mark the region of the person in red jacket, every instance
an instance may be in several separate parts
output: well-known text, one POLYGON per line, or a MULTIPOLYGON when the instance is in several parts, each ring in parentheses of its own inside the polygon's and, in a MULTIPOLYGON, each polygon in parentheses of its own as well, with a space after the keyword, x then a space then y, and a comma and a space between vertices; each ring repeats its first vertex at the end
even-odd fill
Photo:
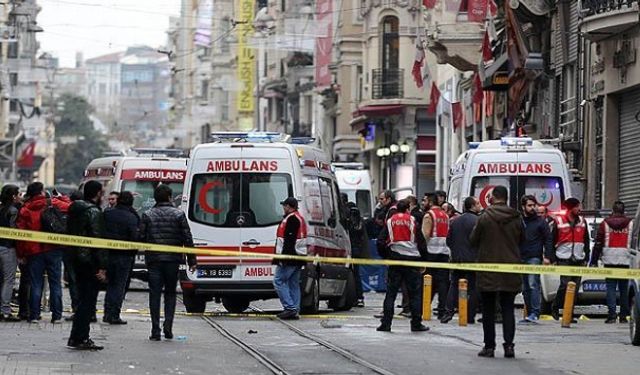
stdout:
MULTIPOLYGON (((29 300, 29 321, 36 324, 41 318, 41 300, 43 289, 45 270, 47 274, 50 291, 50 309, 52 313, 51 322, 55 324, 60 322, 62 318, 62 288, 61 284, 62 262, 62 250, 54 246, 21 240, 17 244, 17 252, 19 260, 26 261, 31 283, 31 288, 29 300)), ((16 223, 17 228, 36 231, 41 231, 41 220, 42 212, 50 205, 60 210, 63 214, 67 213, 71 201, 65 197, 46 198, 44 191, 44 185, 40 182, 34 182, 27 187, 26 196, 27 198, 19 212, 16 223)))

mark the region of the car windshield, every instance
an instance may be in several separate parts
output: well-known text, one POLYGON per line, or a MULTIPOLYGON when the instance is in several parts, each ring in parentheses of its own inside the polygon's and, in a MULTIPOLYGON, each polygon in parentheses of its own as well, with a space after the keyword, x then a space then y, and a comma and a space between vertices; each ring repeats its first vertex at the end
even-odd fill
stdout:
POLYGON ((501 185, 507 188, 509 195, 509 205, 515 208, 519 208, 519 204, 518 200, 524 195, 534 195, 539 205, 545 206, 551 211, 555 211, 561 209, 561 204, 564 199, 564 189, 561 177, 533 176, 490 176, 488 177, 477 177, 473 178, 470 194, 478 198, 484 209, 490 205, 490 197, 494 187, 501 185))
POLYGON ((282 173, 215 173, 213 174, 200 174, 193 177, 189 215, 190 219, 199 223, 219 227, 259 227, 277 225, 282 219, 283 212, 280 202, 294 194, 290 175, 282 173))
MULTIPOLYGON (((122 185, 122 191, 128 191, 132 192, 134 199, 133 207, 135 208, 140 215, 155 205, 154 194, 155 188, 162 182, 158 181, 147 181, 125 180, 122 185)), ((163 183, 172 189, 172 201, 177 208, 181 205, 183 189, 183 182, 167 182, 163 183)))

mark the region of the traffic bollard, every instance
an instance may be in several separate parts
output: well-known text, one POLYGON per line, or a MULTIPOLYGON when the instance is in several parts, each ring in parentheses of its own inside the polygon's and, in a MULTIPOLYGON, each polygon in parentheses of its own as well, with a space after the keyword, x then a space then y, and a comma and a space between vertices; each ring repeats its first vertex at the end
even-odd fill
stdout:
POLYGON ((564 328, 570 328, 571 324, 572 316, 574 301, 576 290, 576 282, 569 282, 565 293, 562 320, 561 326, 564 328))
POLYGON ((467 326, 468 320, 468 283, 466 279, 460 279, 458 287, 459 293, 458 307, 459 321, 459 326, 467 326))
POLYGON ((427 321, 431 320, 432 310, 431 304, 432 286, 432 275, 426 274, 423 278, 423 307, 422 305, 423 313, 423 320, 427 320, 427 321))

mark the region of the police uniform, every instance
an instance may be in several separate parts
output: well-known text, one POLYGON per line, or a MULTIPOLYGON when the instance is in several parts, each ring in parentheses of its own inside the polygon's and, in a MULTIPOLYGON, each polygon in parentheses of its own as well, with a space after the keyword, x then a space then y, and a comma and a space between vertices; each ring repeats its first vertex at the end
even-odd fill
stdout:
MULTIPOLYGON (((424 220, 422 230, 424 236, 427 241, 427 261, 447 263, 450 261, 450 250, 446 244, 446 240, 449 230, 449 217, 445 211, 439 206, 433 206, 427 213, 424 220)), ((442 318, 445 314, 448 291, 450 283, 449 270, 445 269, 430 269, 426 272, 433 277, 432 299, 437 292, 438 296, 438 305, 437 310, 438 318, 442 318)))

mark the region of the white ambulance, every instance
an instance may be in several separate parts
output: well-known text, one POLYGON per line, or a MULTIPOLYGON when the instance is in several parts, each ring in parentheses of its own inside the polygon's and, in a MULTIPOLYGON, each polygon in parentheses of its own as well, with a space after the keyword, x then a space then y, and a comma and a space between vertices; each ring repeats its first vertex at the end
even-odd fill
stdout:
MULTIPOLYGON (((130 191, 134 196, 134 208, 141 214, 153 206, 155 202, 153 195, 155 188, 160 184, 168 185, 173 190, 173 202, 178 208, 182 201, 183 186, 186 174, 188 160, 182 150, 170 149, 159 149, 141 148, 132 150, 123 155, 111 156, 95 159, 89 163, 85 170, 81 185, 90 180, 97 180, 103 184, 104 190, 103 206, 107 204, 106 196, 113 191, 130 191)), ((146 267, 143 254, 139 252, 136 258, 133 270, 133 276, 146 281, 146 267)))
POLYGON ((368 218, 372 217, 375 204, 375 196, 372 190, 371 178, 368 170, 365 169, 363 163, 339 163, 333 163, 339 188, 341 193, 347 194, 349 202, 354 202, 360 211, 363 218, 368 218))
MULTIPOLYGON (((308 255, 315 256, 351 257, 349 236, 343 225, 344 221, 337 182, 330 165, 330 160, 321 150, 306 144, 298 144, 286 136, 276 133, 219 133, 213 135, 214 142, 197 146, 192 150, 185 188, 183 205, 197 247, 253 253, 275 253, 276 229, 284 216, 280 202, 289 197, 296 197, 300 203, 299 210, 308 224, 308 255)), ((272 284, 275 268, 270 259, 210 256, 199 256, 196 272, 184 271, 181 281, 185 306, 188 312, 204 312, 207 302, 214 299, 231 312, 243 312, 253 300, 275 298, 276 294, 272 284)), ((340 311, 350 309, 355 302, 355 282, 350 265, 309 263, 304 267, 301 285, 303 310, 309 312, 318 311, 320 298, 328 300, 330 307, 340 311)))
MULTIPOLYGON (((488 206, 492 190, 497 185, 505 186, 509 193, 509 205, 520 210, 519 198, 526 194, 535 196, 539 204, 546 206, 552 216, 562 211, 562 202, 567 198, 572 197, 570 174, 563 154, 556 148, 528 138, 504 138, 472 144, 472 148, 461 155, 451 170, 451 177, 449 189, 449 200, 462 213, 464 199, 469 196, 478 197, 484 209, 488 206)), ((604 280, 598 279, 583 278, 578 293, 578 303, 585 304, 603 301, 604 280)), ((543 313, 549 312, 559 284, 559 276, 542 275, 541 280, 543 313)), ((589 223, 596 222, 591 218, 586 218, 589 223)), ((591 231, 593 245, 595 231, 591 231)))

